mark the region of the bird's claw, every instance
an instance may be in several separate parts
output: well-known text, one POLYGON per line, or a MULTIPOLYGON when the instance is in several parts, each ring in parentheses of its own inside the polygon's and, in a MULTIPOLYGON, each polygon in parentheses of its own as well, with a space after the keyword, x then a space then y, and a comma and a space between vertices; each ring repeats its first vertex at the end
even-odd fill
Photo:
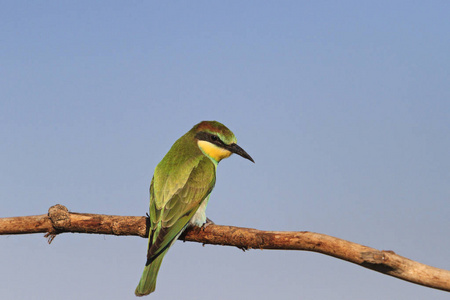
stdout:
POLYGON ((210 225, 214 225, 215 224, 211 219, 207 218, 206 217, 206 221, 202 226, 203 231, 205 229, 210 225))
POLYGON ((235 246, 240 249, 244 252, 249 249, 247 248, 249 247, 244 246, 235 246))

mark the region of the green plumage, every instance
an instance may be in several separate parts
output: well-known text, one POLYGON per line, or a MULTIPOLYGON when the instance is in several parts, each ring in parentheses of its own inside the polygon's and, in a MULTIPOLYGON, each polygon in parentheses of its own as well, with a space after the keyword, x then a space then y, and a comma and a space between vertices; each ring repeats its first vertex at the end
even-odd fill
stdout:
POLYGON ((150 187, 150 224, 146 265, 140 281, 134 293, 138 296, 147 295, 155 290, 157 275, 163 258, 170 247, 189 224, 193 222, 196 226, 201 226, 206 220, 203 213, 193 221, 193 217, 203 203, 202 209, 206 208, 206 203, 215 184, 217 161, 203 152, 198 145, 198 137, 204 134, 220 136, 221 141, 231 143, 235 142, 234 134, 222 124, 214 121, 205 121, 198 124, 178 140, 174 144, 156 168, 150 187))

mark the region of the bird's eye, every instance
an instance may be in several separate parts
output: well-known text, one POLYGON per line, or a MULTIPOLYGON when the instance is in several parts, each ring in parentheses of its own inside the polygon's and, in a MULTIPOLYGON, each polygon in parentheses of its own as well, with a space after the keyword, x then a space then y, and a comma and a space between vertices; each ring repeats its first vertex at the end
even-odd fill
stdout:
POLYGON ((217 141, 220 139, 215 135, 211 135, 211 140, 213 141, 217 141))

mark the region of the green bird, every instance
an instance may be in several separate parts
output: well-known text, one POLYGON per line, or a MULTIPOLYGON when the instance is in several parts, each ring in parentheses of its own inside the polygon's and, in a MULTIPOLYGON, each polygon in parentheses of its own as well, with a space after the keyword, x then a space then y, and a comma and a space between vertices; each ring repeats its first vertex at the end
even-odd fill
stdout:
POLYGON ((148 242, 147 261, 139 283, 135 291, 135 296, 142 296, 150 294, 155 290, 157 276, 162 260, 170 247, 188 226, 203 226, 207 221, 205 211, 211 192, 214 187, 216 179, 216 169, 219 162, 235 153, 253 162, 252 157, 236 144, 236 137, 227 127, 216 121, 202 121, 175 142, 169 151, 155 169, 150 186, 150 207, 149 211, 150 225, 148 242))

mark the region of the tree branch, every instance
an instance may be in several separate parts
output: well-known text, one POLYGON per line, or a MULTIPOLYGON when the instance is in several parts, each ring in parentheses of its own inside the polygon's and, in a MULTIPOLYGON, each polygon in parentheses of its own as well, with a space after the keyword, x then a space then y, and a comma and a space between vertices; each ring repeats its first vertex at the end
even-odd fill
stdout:
MULTIPOLYGON (((210 225, 205 228, 188 228, 180 239, 187 241, 218 245, 235 246, 242 249, 263 249, 300 250, 316 252, 342 259, 375 271, 428 287, 446 291, 450 291, 450 271, 429 266, 409 259, 396 254, 392 251, 382 251, 337 238, 322 234, 309 232, 263 231, 254 229, 229 226, 210 225)), ((50 208, 47 215, 5 218, 0 218, 0 235, 45 233, 50 244, 56 235, 65 232, 117 235, 132 235, 146 238, 148 234, 147 217, 120 216, 74 213, 68 211, 66 207, 58 204, 50 208)))

